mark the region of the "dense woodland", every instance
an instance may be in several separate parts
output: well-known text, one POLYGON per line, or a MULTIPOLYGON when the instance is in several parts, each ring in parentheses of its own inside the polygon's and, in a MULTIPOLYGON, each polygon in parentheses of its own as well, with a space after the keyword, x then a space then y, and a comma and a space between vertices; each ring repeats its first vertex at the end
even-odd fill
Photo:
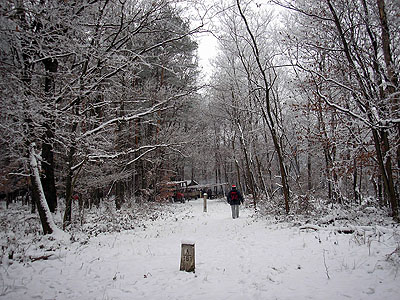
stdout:
POLYGON ((50 213, 62 209, 64 230, 68 228, 77 212, 72 207, 90 208, 112 197, 116 209, 150 201, 168 201, 162 197, 162 186, 171 181, 193 179, 203 183, 236 183, 255 209, 264 208, 275 214, 306 214, 312 212, 315 203, 323 198, 325 205, 356 206, 368 200, 370 204, 386 208, 394 219, 398 220, 400 168, 400 2, 396 0, 350 0, 214 1, 209 5, 194 1, 155 0, 130 0, 40 1, 14 0, 1 2, 0 71, 1 81, 0 94, 2 106, 0 131, 1 171, 0 191, 5 202, 24 201, 38 211, 45 235, 55 230, 50 213), (205 31, 218 38, 213 74, 205 87, 199 68, 196 37, 205 31), (79 195, 79 206, 72 203, 75 194, 79 195))

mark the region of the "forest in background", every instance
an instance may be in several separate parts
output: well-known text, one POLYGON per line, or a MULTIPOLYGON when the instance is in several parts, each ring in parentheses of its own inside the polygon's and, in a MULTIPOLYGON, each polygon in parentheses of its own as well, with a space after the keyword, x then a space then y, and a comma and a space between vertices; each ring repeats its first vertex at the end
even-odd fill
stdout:
POLYGON ((256 208, 275 214, 311 214, 322 198, 326 205, 339 205, 345 209, 368 200, 370 205, 388 208, 393 219, 398 220, 400 160, 399 74, 400 4, 396 0, 254 1, 232 1, 214 2, 210 5, 188 1, 157 0, 153 1, 19 1, 1 3, 0 75, 1 79, 1 174, 0 191, 8 203, 20 199, 38 209, 44 234, 54 232, 50 213, 62 208, 63 228, 67 230, 78 213, 111 198, 116 210, 142 202, 164 201, 161 188, 169 181, 193 179, 203 183, 236 183, 256 208), (220 42, 208 87, 201 86, 195 36, 204 31, 210 31, 220 42), (79 194, 80 204, 73 206, 74 194, 79 194))
POLYGON ((316 3, 309 1, 269 1, 284 10, 284 18, 277 22, 278 15, 259 2, 248 2, 236 1, 232 7, 221 11, 218 37, 222 49, 215 63, 216 68, 212 82, 215 87, 210 91, 211 111, 220 113, 213 123, 217 158, 217 169, 223 174, 227 169, 223 166, 230 165, 230 171, 236 170, 238 183, 244 190, 253 195, 254 205, 262 198, 270 202, 279 194, 280 208, 284 205, 286 214, 293 208, 298 209, 307 208, 315 198, 323 197, 333 204, 347 205, 357 205, 370 195, 381 206, 390 207, 392 216, 398 220, 400 149, 399 89, 399 22, 400 4, 395 1, 335 1, 327 0, 316 3))

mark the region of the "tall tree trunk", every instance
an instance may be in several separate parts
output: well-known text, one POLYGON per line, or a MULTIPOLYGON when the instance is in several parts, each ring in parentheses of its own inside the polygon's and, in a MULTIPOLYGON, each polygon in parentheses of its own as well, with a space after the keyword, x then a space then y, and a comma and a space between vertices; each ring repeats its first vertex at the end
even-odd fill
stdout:
POLYGON ((119 210, 121 209, 123 202, 124 204, 125 190, 124 183, 122 180, 118 180, 116 183, 115 188, 116 188, 115 195, 115 201, 116 209, 119 210))
POLYGON ((392 215, 395 220, 398 221, 398 202, 395 189, 394 187, 394 183, 392 174, 391 159, 390 155, 387 154, 388 148, 388 143, 387 134, 388 134, 386 130, 381 130, 381 140, 379 134, 376 129, 372 129, 374 140, 375 149, 377 154, 377 159, 380 169, 384 185, 385 194, 386 194, 389 200, 391 207, 392 211, 392 215))
MULTIPOLYGON (((72 199, 74 186, 73 175, 74 177, 74 172, 73 168, 74 158, 77 148, 76 141, 72 140, 72 143, 69 150, 67 160, 67 166, 66 189, 66 196, 65 200, 66 202, 66 206, 63 221, 63 228, 71 224, 72 218, 72 199)), ((87 71, 89 63, 89 57, 83 63, 81 73, 79 80, 80 88, 80 94, 77 100, 73 105, 74 114, 76 118, 73 122, 71 130, 71 137, 75 140, 75 134, 77 130, 78 126, 78 118, 80 118, 79 108, 83 97, 83 91, 85 90, 83 82, 83 78, 87 71)))
MULTIPOLYGON (((74 184, 73 183, 74 169, 73 171, 74 158, 76 151, 76 143, 77 142, 73 141, 68 152, 67 161, 67 169, 66 184, 65 205, 66 205, 64 214, 63 223, 63 229, 71 223, 72 219, 72 200, 74 184)), ((74 120, 71 131, 73 137, 78 127, 78 122, 74 120)), ((78 110, 77 106, 74 108, 76 109, 75 113, 77 114, 78 110)))
POLYGON ((262 187, 265 194, 266 200, 271 200, 268 192, 267 185, 266 186, 265 181, 262 172, 262 165, 259 159, 257 154, 255 152, 255 158, 256 160, 258 173, 260 184, 262 187))
MULTIPOLYGON (((46 130, 43 137, 42 148, 42 160, 43 158, 42 167, 43 171, 42 182, 43 187, 46 198, 50 211, 54 213, 56 209, 57 205, 57 194, 55 182, 54 169, 54 155, 53 151, 54 132, 54 128, 51 116, 45 116, 49 119, 45 122, 44 126, 46 130)), ((46 73, 45 82, 45 95, 48 101, 51 101, 55 89, 54 74, 58 69, 58 62, 54 59, 48 58, 43 61, 44 63, 46 73)))
POLYGON ((49 124, 45 124, 46 131, 43 138, 42 147, 42 159, 43 159, 42 163, 43 175, 41 179, 44 191, 46 198, 50 211, 54 213, 56 211, 57 203, 57 195, 55 183, 54 168, 54 159, 53 148, 52 143, 53 145, 54 134, 52 129, 49 124))
MULTIPOLYGON (((117 210, 121 209, 123 203, 125 199, 125 194, 124 179, 118 178, 115 183, 115 204, 117 210)), ((115 146, 115 150, 120 153, 122 153, 125 147, 124 135, 124 131, 126 128, 126 122, 119 122, 116 129, 115 136, 116 134, 115 146)), ((117 117, 122 117, 125 112, 125 105, 123 100, 121 100, 119 110, 117 117)), ((121 173, 121 174, 125 171, 125 167, 121 163, 117 163, 117 173, 121 173)), ((121 158, 125 158, 124 154, 121 158)))
POLYGON ((353 169, 354 167, 353 174, 353 189, 354 199, 355 203, 359 203, 361 199, 359 194, 360 190, 359 190, 357 181, 358 177, 357 170, 357 165, 356 158, 354 158, 353 161, 353 169))
POLYGON ((394 104, 398 104, 399 97, 392 94, 398 86, 398 75, 396 72, 395 67, 393 61, 391 50, 391 41, 390 34, 385 8, 385 0, 377 0, 377 2, 381 27, 382 46, 384 58, 387 70, 388 79, 390 83, 388 87, 390 93, 389 97, 394 97, 393 100, 394 104))
POLYGON ((270 158, 270 155, 268 151, 267 150, 266 156, 267 164, 266 168, 267 168, 269 183, 269 187, 268 185, 269 191, 269 192, 271 195, 272 198, 274 194, 274 185, 272 173, 272 166, 271 162, 273 158, 273 155, 271 160, 270 158))
POLYGON ((307 190, 309 194, 311 192, 313 187, 312 182, 312 162, 311 164, 312 159, 312 155, 311 134, 310 114, 310 110, 311 102, 310 104, 310 99, 308 96, 307 101, 307 109, 306 113, 307 125, 307 190))
MULTIPOLYGON (((385 5, 385 0, 377 0, 377 6, 378 6, 381 29, 382 49, 387 72, 387 86, 384 94, 391 105, 391 112, 394 117, 398 117, 398 112, 400 108, 399 83, 399 74, 395 67, 391 47, 391 40, 389 27, 385 5)), ((400 143, 397 142, 396 150, 397 170, 398 177, 400 176, 400 143)), ((392 168, 390 158, 389 156, 386 161, 387 176, 392 177, 392 172, 388 173, 392 168)), ((388 194, 394 193, 396 198, 395 201, 391 200, 392 208, 393 209, 393 202, 396 202, 395 209, 397 210, 398 199, 399 195, 394 186, 392 191, 388 194)), ((389 134, 385 134, 383 141, 384 146, 388 152, 389 146, 389 134)), ((400 141, 400 122, 396 126, 395 136, 397 137, 397 141, 400 141)), ((400 182, 400 179, 398 178, 396 182, 400 182)), ((391 183, 389 178, 389 185, 395 182, 391 183)))
MULTIPOLYGON (((64 214, 63 223, 63 228, 64 228, 70 224, 71 224, 72 218, 72 210, 73 178, 73 173, 74 175, 73 166, 74 157, 76 150, 76 146, 72 145, 69 150, 68 154, 67 163, 67 169, 68 171, 66 179, 66 186, 65 205, 66 205, 64 214)), ((76 123, 74 123, 75 128, 77 127, 76 123)))
POLYGON ((325 167, 326 179, 328 187, 328 198, 329 200, 333 200, 332 177, 332 170, 333 164, 332 159, 330 153, 330 149, 329 145, 330 145, 326 128, 322 113, 322 109, 321 100, 318 100, 317 104, 318 106, 318 110, 317 114, 318 118, 318 125, 319 131, 322 135, 322 139, 323 147, 322 145, 325 161, 325 167))
POLYGON ((239 0, 237 0, 236 3, 241 17, 245 24, 248 33, 251 40, 251 45, 257 64, 259 70, 262 76, 263 83, 264 83, 265 100, 266 110, 263 105, 260 105, 264 119, 265 118, 270 131, 275 149, 278 159, 279 167, 281 178, 281 182, 284 196, 285 208, 286 213, 289 213, 289 203, 290 195, 288 182, 286 170, 284 164, 284 160, 283 153, 276 128, 271 109, 270 88, 265 69, 261 61, 259 49, 256 39, 254 35, 249 26, 247 19, 244 14, 240 5, 239 0))
POLYGON ((253 197, 253 203, 255 211, 256 209, 257 194, 253 175, 251 171, 250 161, 249 156, 248 150, 246 142, 244 138, 244 134, 240 122, 239 124, 239 121, 237 125, 240 131, 240 142, 241 146, 245 159, 246 179, 247 177, 246 184, 247 186, 248 184, 248 189, 252 195, 253 197))
POLYGON ((385 197, 381 194, 383 194, 382 189, 382 176, 380 172, 378 175, 377 187, 378 191, 378 198, 380 205, 385 206, 386 206, 385 199, 385 197))
POLYGON ((241 175, 240 170, 240 168, 239 163, 235 155, 235 136, 232 140, 232 147, 234 159, 235 164, 237 173, 237 185, 241 188, 242 186, 240 178, 241 178, 240 173, 241 175))
POLYGON ((325 165, 326 173, 326 178, 328 186, 328 199, 331 200, 333 199, 332 192, 332 184, 331 171, 330 173, 331 167, 331 163, 329 157, 329 152, 324 145, 323 149, 324 148, 325 165))

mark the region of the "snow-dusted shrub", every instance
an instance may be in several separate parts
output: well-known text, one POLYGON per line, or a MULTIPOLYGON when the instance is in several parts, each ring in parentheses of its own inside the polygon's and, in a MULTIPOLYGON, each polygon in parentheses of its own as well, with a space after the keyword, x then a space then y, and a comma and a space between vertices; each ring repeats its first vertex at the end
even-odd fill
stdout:
MULTIPOLYGON (((23 206, 19 203, 10 205, 9 209, 0 208, 0 264, 12 264, 13 261, 25 262, 34 261, 40 259, 50 259, 64 247, 68 243, 72 243, 77 242, 81 244, 86 244, 91 237, 104 233, 119 232, 125 230, 133 230, 137 228, 145 228, 144 222, 148 220, 155 220, 162 216, 173 212, 172 207, 167 204, 153 203, 130 204, 117 211, 112 198, 107 201, 103 201, 98 208, 94 207, 91 209, 80 212, 77 204, 73 204, 73 222, 65 229, 71 236, 70 241, 61 241, 50 235, 43 235, 40 221, 37 213, 31 214, 29 206, 23 206)), ((61 229, 62 226, 62 214, 59 210, 54 216, 54 220, 61 229)), ((63 207, 62 202, 60 206, 63 207)))

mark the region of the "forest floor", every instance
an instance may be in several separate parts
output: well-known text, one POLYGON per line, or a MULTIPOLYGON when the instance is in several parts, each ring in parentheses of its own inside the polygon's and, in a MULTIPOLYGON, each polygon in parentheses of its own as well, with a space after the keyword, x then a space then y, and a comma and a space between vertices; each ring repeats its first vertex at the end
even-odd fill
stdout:
MULTIPOLYGON (((181 299, 330 299, 399 299, 400 276, 399 241, 399 229, 396 225, 380 226, 373 232, 359 230, 349 234, 340 233, 334 224, 307 229, 288 222, 278 222, 272 217, 255 217, 253 209, 241 207, 240 219, 231 219, 229 205, 221 199, 208 200, 208 212, 204 213, 202 199, 182 203, 168 204, 168 209, 129 228, 111 232, 106 228, 87 239, 75 235, 71 241, 61 241, 46 237, 39 237, 24 248, 24 253, 12 261, 4 254, 0 268, 0 299, 181 299), (195 242, 196 273, 179 271, 181 248, 181 242, 187 240, 195 242)), ((3 245, 3 253, 7 245, 3 245)), ((94 228, 95 224, 88 224, 94 228)))

